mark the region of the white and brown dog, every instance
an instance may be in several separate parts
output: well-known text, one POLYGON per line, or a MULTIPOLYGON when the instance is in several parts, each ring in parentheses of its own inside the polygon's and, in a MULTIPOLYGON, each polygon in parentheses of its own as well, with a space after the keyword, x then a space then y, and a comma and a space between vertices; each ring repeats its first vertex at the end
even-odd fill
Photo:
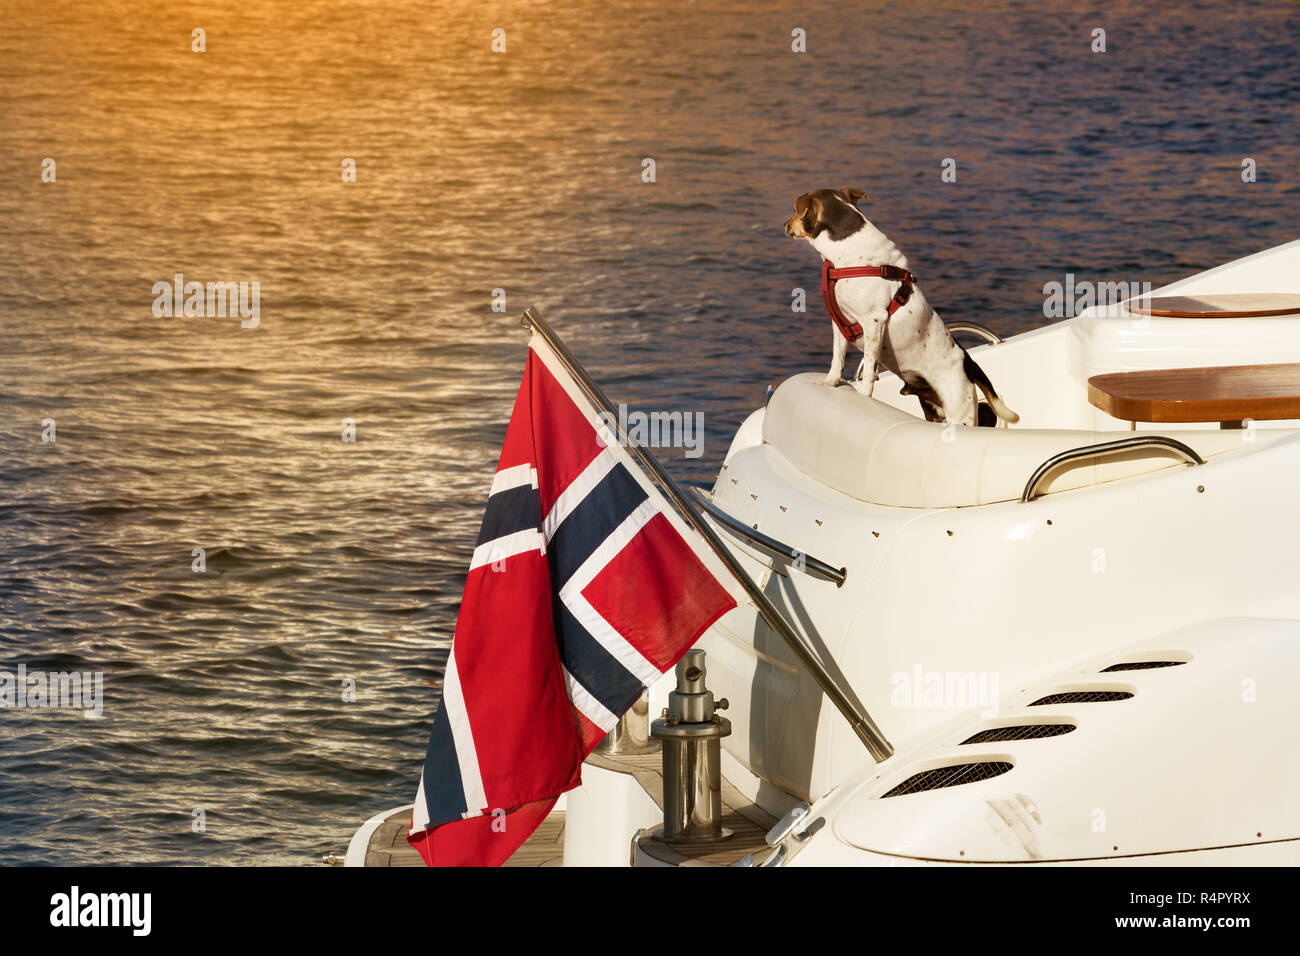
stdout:
POLYGON ((819 189, 800 196, 794 203, 794 214, 784 225, 788 236, 807 239, 823 258, 823 295, 833 321, 834 351, 826 385, 838 386, 850 341, 864 353, 863 363, 853 387, 870 397, 880 365, 894 373, 906 384, 901 393, 917 395, 927 420, 955 422, 966 425, 995 425, 997 416, 1013 424, 1020 418, 1001 401, 988 377, 954 339, 916 284, 901 251, 857 209, 857 202, 868 197, 858 189, 819 189), (976 387, 984 393, 988 406, 978 404, 976 387))

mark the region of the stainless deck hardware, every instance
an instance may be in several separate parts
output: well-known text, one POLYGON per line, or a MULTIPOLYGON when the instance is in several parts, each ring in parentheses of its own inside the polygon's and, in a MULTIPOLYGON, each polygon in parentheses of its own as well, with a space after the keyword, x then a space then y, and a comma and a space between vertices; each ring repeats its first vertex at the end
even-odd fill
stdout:
POLYGON ((781 844, 758 866, 763 867, 779 867, 784 866, 788 852, 787 848, 785 844, 781 844))
POLYGON ((769 830, 765 837, 765 842, 770 846, 777 846, 792 832, 798 827, 807 816, 810 810, 809 804, 802 802, 793 808, 776 824, 769 830))
POLYGON ((1095 457, 1101 457, 1136 449, 1159 448, 1170 450, 1183 457, 1189 464, 1204 465, 1204 459, 1193 449, 1178 440, 1162 436, 1136 436, 1074 448, 1061 452, 1047 459, 1034 471, 1026 485, 1021 498, 1022 503, 1030 502, 1035 496, 1038 486, 1046 475, 1057 467, 1072 461, 1095 457))
POLYGON ((651 725, 651 736, 663 742, 663 788, 664 826, 660 834, 665 841, 694 842, 724 839, 732 833, 721 825, 721 787, 720 740, 731 733, 731 723, 714 712, 728 703, 724 700, 716 703, 705 683, 705 650, 691 649, 678 663, 676 669, 677 687, 669 695, 669 705, 651 725))
POLYGON ((962 322, 944 323, 950 333, 965 332, 976 334, 984 338, 991 344, 999 344, 1004 340, 990 329, 976 323, 962 322))
MULTIPOLYGON (((703 539, 741 586, 764 622, 788 645, 794 655, 849 724, 875 761, 882 761, 893 755, 893 748, 852 690, 826 668, 817 653, 776 608, 761 588, 753 581, 735 556, 679 485, 648 452, 635 441, 629 441, 627 450, 645 469, 690 525, 703 539)), ((521 324, 542 338, 563 364, 587 398, 597 409, 614 418, 616 413, 609 399, 538 312, 530 307, 522 315, 521 324)))
POLYGON ((842 586, 846 579, 847 572, 845 568, 838 569, 791 546, 749 527, 714 504, 707 492, 700 488, 692 486, 690 490, 708 515, 734 535, 743 539, 768 555, 787 562, 796 569, 815 577, 835 583, 837 587, 842 586))
POLYGON ((596 752, 613 755, 643 754, 658 751, 661 744, 649 736, 649 704, 648 693, 643 693, 628 711, 624 713, 615 726, 596 746, 596 752))

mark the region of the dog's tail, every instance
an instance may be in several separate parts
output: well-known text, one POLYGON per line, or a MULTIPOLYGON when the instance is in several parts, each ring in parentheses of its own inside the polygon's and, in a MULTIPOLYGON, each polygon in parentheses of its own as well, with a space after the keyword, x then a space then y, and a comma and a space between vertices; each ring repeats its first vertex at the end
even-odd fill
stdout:
POLYGON ((1000 398, 986 374, 963 348, 964 358, 964 371, 966 375, 983 393, 989 405, 997 416, 1011 424, 1019 422, 1019 415, 1010 409, 1000 398))

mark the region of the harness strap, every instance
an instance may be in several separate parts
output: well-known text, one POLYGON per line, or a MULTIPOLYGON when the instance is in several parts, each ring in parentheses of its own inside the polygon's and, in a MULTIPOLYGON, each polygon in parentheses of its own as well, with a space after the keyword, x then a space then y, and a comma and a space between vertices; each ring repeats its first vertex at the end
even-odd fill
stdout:
POLYGON ((863 334, 862 324, 849 320, 838 307, 835 294, 835 283, 843 279, 863 277, 873 277, 899 282, 900 286, 888 305, 887 314, 891 316, 910 300, 916 280, 915 275, 905 269, 890 265, 849 267, 841 268, 834 267, 828 260, 824 260, 822 272, 822 289, 825 306, 838 330, 851 343, 863 334))

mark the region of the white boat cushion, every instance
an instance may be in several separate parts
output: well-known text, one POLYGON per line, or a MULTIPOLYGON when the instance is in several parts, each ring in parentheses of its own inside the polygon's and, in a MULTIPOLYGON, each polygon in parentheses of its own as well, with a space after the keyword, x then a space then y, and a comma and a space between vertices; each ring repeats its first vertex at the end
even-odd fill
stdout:
MULTIPOLYGON (((1125 437, 1163 435, 1178 438, 1206 458, 1243 447, 1242 430, 1102 431, 964 427, 930 423, 860 394, 847 385, 834 388, 821 384, 825 376, 808 372, 785 381, 772 396, 763 419, 763 439, 804 474, 846 495, 879 505, 925 508, 959 507, 1018 500, 1031 473, 1049 457, 1072 448, 1125 437)), ((1084 459, 1057 469, 1038 486, 1040 495, 1069 490, 1172 467, 1184 460, 1171 451, 1152 448, 1104 458, 1084 459)), ((1282 430, 1255 431, 1261 441, 1290 433, 1282 430)))

